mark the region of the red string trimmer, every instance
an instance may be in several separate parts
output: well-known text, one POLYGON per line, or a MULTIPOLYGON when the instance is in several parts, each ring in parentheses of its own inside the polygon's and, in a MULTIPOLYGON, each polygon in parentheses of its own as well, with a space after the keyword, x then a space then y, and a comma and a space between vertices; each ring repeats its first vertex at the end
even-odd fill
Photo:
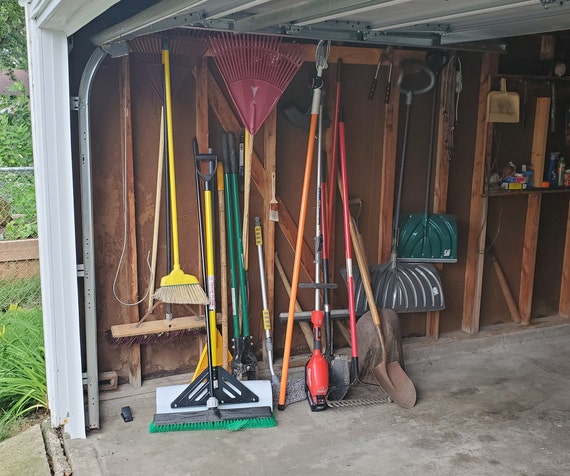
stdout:
POLYGON ((305 368, 305 387, 308 401, 312 411, 321 411, 328 408, 327 401, 327 397, 329 386, 329 365, 322 353, 321 336, 321 331, 324 320, 324 312, 321 310, 313 310, 311 316, 311 321, 313 325, 314 345, 314 351, 305 368))

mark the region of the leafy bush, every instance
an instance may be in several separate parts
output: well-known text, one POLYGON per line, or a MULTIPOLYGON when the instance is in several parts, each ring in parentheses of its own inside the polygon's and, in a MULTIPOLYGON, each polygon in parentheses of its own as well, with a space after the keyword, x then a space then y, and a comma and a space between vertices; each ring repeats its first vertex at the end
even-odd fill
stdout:
POLYGON ((24 10, 19 4, 18 0, 0 0, 0 7, 0 69, 27 69, 27 64, 25 20, 24 10))
MULTIPOLYGON (((33 157, 30 108, 29 99, 25 93, 24 86, 20 81, 13 85, 11 89, 19 93, 13 96, 7 95, 0 95, 0 167, 29 167, 33 165, 33 157)), ((37 237, 37 226, 34 175, 11 172, 3 172, 0 178, 0 196, 3 202, 8 204, 11 208, 11 213, 19 215, 17 219, 10 223, 0 235, 0 239, 10 240, 37 237)))
POLYGON ((0 240, 13 240, 31 238, 36 238, 38 233, 37 226, 36 199, 33 169, 13 169, 9 168, 0 171, 0 226, 5 227, 0 230, 0 240))
POLYGON ((41 305, 41 286, 39 277, 32 277, 32 278, 8 280, 0 280, 0 314, 7 311, 11 308, 24 308, 28 309, 39 308, 41 305))
POLYGON ((20 309, 12 310, 0 315, 0 422, 5 424, 47 408, 47 391, 44 346, 43 337, 42 314, 40 308, 34 309, 20 309))
POLYGON ((8 223, 3 234, 0 235, 0 239, 9 240, 15 240, 33 238, 37 237, 38 233, 37 224, 36 222, 29 223, 24 217, 18 217, 8 223))
POLYGON ((11 89, 20 94, 14 95, 0 95, 0 166, 4 167, 31 166, 33 162, 30 106, 28 97, 25 93, 24 85, 20 82, 15 82, 11 89))

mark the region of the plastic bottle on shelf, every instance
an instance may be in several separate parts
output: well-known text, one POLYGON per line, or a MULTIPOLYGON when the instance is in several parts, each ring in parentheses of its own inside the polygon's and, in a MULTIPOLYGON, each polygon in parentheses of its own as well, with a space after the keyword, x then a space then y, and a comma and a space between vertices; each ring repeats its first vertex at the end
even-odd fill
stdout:
POLYGON ((557 167, 558 160, 560 153, 558 152, 550 152, 550 157, 549 164, 546 175, 544 179, 552 187, 557 185, 557 170, 556 165, 557 167))
POLYGON ((533 171, 531 166, 525 165, 523 164, 521 167, 521 173, 525 176, 526 184, 526 188, 533 188, 534 186, 534 180, 533 171))
POLYGON ((564 186, 564 177, 566 168, 566 164, 565 157, 561 156, 558 162, 557 173, 557 185, 560 187, 564 186))

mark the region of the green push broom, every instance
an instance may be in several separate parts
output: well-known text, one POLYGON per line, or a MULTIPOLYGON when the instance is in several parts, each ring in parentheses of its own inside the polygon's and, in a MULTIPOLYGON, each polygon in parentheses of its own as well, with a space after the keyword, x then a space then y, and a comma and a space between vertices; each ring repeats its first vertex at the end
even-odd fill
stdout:
POLYGON ((204 183, 206 262, 209 302, 208 315, 206 324, 208 367, 189 386, 177 385, 157 388, 156 393, 157 411, 149 429, 151 433, 171 431, 221 429, 238 430, 244 428, 274 427, 276 423, 272 411, 272 395, 270 382, 257 380, 242 382, 218 364, 216 352, 216 310, 214 252, 213 211, 212 199, 213 181, 216 172, 217 158, 214 154, 197 154, 196 159, 197 163, 208 163, 208 172, 198 172, 204 183))
POLYGON ((172 109, 170 75, 170 60, 168 39, 164 39, 162 47, 162 59, 164 67, 165 95, 167 127, 168 159, 170 174, 169 178, 171 199, 173 264, 173 270, 161 279, 161 286, 154 294, 155 299, 166 303, 181 304, 196 304, 205 305, 209 303, 208 297, 195 276, 184 273, 180 266, 178 232, 178 226, 174 161, 174 151, 172 117, 172 109))

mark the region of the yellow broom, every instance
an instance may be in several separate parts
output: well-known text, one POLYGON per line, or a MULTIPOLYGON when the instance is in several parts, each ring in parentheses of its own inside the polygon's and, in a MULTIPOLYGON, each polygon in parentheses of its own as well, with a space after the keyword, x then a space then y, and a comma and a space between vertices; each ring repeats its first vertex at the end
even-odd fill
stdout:
POLYGON ((194 304, 207 305, 209 300, 204 290, 195 276, 184 273, 180 266, 178 232, 178 226, 174 158, 174 153, 170 75, 170 60, 168 39, 164 39, 162 46, 162 60, 164 67, 165 97, 167 129, 168 160, 170 172, 169 176, 171 203, 172 227, 173 267, 172 271, 161 279, 161 286, 154 294, 154 298, 167 303, 182 304, 194 304))

